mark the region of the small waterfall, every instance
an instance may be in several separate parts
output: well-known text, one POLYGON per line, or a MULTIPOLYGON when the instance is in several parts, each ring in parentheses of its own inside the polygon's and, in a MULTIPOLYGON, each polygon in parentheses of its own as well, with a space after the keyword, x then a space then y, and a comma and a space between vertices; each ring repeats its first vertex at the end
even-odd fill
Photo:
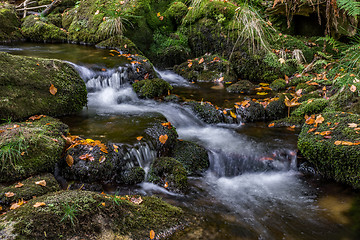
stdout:
POLYGON ((139 142, 141 143, 136 143, 135 145, 128 149, 128 153, 124 156, 127 158, 135 158, 139 164, 144 170, 145 171, 145 175, 146 177, 148 173, 152 162, 157 156, 157 152, 154 148, 151 143, 143 142, 139 142))

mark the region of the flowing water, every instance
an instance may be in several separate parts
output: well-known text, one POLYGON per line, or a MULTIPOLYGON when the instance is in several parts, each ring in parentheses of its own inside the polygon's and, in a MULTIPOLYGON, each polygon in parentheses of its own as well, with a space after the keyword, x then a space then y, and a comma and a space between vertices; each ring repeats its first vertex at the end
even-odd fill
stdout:
MULTIPOLYGON (((174 194, 161 187, 145 182, 130 191, 135 193, 160 195, 170 203, 180 206, 188 212, 200 216, 198 223, 190 226, 172 236, 172 239, 344 239, 350 239, 349 234, 348 220, 344 213, 350 207, 353 197, 345 187, 319 180, 315 177, 306 177, 298 170, 296 142, 297 133, 284 129, 268 129, 264 123, 252 124, 226 124, 210 125, 203 122, 188 108, 180 104, 139 99, 128 83, 125 69, 129 67, 124 59, 108 57, 109 51, 82 46, 66 45, 43 45, 22 44, 15 46, 0 46, 0 50, 25 55, 60 58, 71 62, 84 80, 88 89, 88 106, 81 114, 61 119, 69 125, 72 133, 87 137, 124 143, 134 146, 129 153, 135 155, 143 167, 147 169, 156 154, 149 146, 136 144, 136 137, 140 134, 156 119, 164 117, 176 127, 179 138, 196 142, 207 149, 210 157, 210 169, 201 177, 190 179, 191 191, 188 195, 174 194), (99 70, 106 67, 106 71, 99 70)), ((186 98, 202 99, 226 106, 225 98, 233 102, 239 100, 239 95, 224 93, 223 89, 214 87, 209 84, 201 85, 192 84, 170 71, 158 71, 159 75, 174 86, 174 92, 186 98)))

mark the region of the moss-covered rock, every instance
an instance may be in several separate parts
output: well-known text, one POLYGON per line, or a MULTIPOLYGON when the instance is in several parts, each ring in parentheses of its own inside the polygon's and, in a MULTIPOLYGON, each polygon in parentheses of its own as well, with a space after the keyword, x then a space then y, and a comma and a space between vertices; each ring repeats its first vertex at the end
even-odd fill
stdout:
POLYGON ((7 239, 43 239, 46 232, 46 238, 55 239, 63 238, 68 239, 144 239, 148 238, 150 229, 154 230, 156 234, 178 227, 184 221, 183 211, 176 207, 170 205, 158 198, 154 197, 124 196, 117 196, 107 195, 86 191, 60 191, 55 193, 46 195, 32 200, 18 209, 9 212, 5 215, 1 216, 0 222, 0 236, 4 236, 7 239), (33 205, 37 202, 44 202, 45 206, 35 208, 33 205), (136 201, 141 204, 135 204, 136 201))
POLYGON ((228 86, 226 90, 229 92, 234 93, 248 93, 255 88, 255 85, 250 82, 251 81, 246 80, 242 80, 228 86))
POLYGON ((209 166, 210 165, 209 160, 208 154, 205 148, 202 147, 195 143, 187 141, 178 141, 175 146, 173 152, 172 157, 181 163, 184 167, 189 175, 198 175, 205 171, 209 166))
POLYGON ((331 110, 340 111, 352 112, 353 113, 360 114, 360 100, 359 89, 354 92, 350 91, 350 87, 349 86, 345 86, 339 90, 336 94, 329 99, 329 106, 327 109, 331 110))
POLYGON ((187 176, 187 172, 183 166, 180 162, 173 158, 165 157, 161 157, 163 158, 158 158, 154 160, 150 168, 148 180, 158 185, 166 188, 171 191, 183 193, 187 191, 188 187, 187 176))
POLYGON ((223 118, 221 112, 215 108, 216 107, 209 103, 201 103, 193 101, 189 101, 191 102, 186 103, 195 113, 195 114, 205 122, 210 124, 214 124, 222 122, 223 118))
POLYGON ((260 104, 256 102, 250 101, 249 102, 249 106, 247 107, 240 106, 240 107, 236 109, 236 112, 239 117, 240 115, 241 120, 245 122, 249 122, 262 121, 266 119, 266 115, 264 107, 260 104))
POLYGON ((322 123, 317 124, 317 127, 312 124, 304 124, 301 132, 299 136, 298 147, 303 156, 310 162, 311 162, 320 173, 326 177, 348 184, 355 188, 360 188, 360 148, 358 144, 360 141, 360 137, 355 128, 360 124, 360 115, 337 112, 321 114, 324 119, 322 123), (309 131, 315 127, 316 130, 309 131))
POLYGON ((65 141, 62 136, 68 134, 68 127, 59 121, 50 117, 42 117, 38 120, 19 123, 4 124, 0 126, 0 157, 1 161, 0 176, 0 182, 8 182, 28 177, 32 175, 44 172, 50 172, 54 171, 55 165, 61 157, 65 145, 65 141))
POLYGON ((136 82, 132 85, 134 90, 138 95, 139 97, 146 98, 154 98, 159 97, 165 95, 167 95, 169 91, 173 89, 171 85, 163 79, 156 78, 154 79, 149 79, 143 80, 136 82))
POLYGON ((24 185, 16 183, 7 187, 0 188, 0 205, 6 205, 16 201, 21 200, 27 201, 35 197, 39 197, 48 193, 58 191, 60 190, 60 186, 52 174, 48 173, 47 174, 39 175, 32 177, 28 178, 20 183, 24 185), (34 183, 45 179, 46 186, 42 186, 34 183), (11 192, 15 195, 11 197, 6 197, 4 193, 11 192))
POLYGON ((133 42, 129 39, 125 37, 115 36, 113 36, 97 44, 96 43, 96 47, 101 48, 105 48, 116 49, 121 52, 127 54, 129 53, 134 54, 141 54, 142 56, 142 53, 133 42))
POLYGON ((170 19, 176 27, 176 25, 181 25, 182 20, 186 15, 188 11, 188 7, 182 2, 180 1, 176 1, 178 2, 173 2, 170 6, 165 12, 164 15, 170 19))
POLYGON ((291 127, 295 126, 297 128, 302 128, 300 127, 304 124, 305 120, 303 117, 299 117, 292 116, 284 118, 278 120, 272 121, 271 124, 274 124, 274 127, 291 127))
POLYGON ((305 94, 301 96, 298 100, 298 102, 303 103, 301 102, 305 102, 311 99, 321 98, 322 97, 321 94, 320 94, 317 92, 313 92, 311 93, 305 94))
POLYGON ((302 105, 301 105, 291 113, 291 115, 299 117, 302 117, 306 115, 316 114, 321 112, 326 108, 330 101, 322 98, 317 98, 319 99, 312 99, 306 102, 303 102, 302 105))
POLYGON ((287 116, 288 109, 286 106, 284 101, 285 99, 284 95, 281 95, 279 99, 274 101, 270 102, 265 109, 266 119, 271 120, 273 120, 283 118, 287 116))
POLYGON ((48 42, 52 43, 57 42, 65 42, 67 39, 67 34, 65 30, 61 29, 53 24, 52 23, 48 23, 41 21, 40 17, 36 16, 29 16, 24 19, 21 28, 24 37, 29 40, 31 41, 42 42, 48 42))
POLYGON ((0 70, 0 119, 20 119, 37 114, 45 114, 53 116, 59 116, 74 113, 80 111, 87 102, 87 93, 85 84, 76 71, 67 63, 57 60, 34 58, 19 56, 15 56, 5 53, 0 53, 0 65, 2 66, 0 70), (52 95, 49 90, 52 85, 57 89, 56 95, 52 95))
POLYGON ((285 80, 283 79, 276 79, 278 80, 274 80, 270 85, 270 88, 272 88, 272 90, 277 91, 284 90, 286 89, 286 85, 287 85, 285 80))
POLYGON ((231 69, 229 61, 216 55, 204 55, 204 56, 190 60, 174 67, 176 73, 191 81, 201 81, 212 82, 216 81, 220 79, 225 82, 232 82, 236 80, 235 74, 231 69))
POLYGON ((0 30, 0 42, 7 42, 12 41, 19 40, 23 37, 19 29, 21 24, 20 21, 17 16, 15 11, 11 9, 5 8, 1 8, 0 6, 0 23, 1 21, 0 30))
POLYGON ((312 92, 316 90, 317 88, 316 86, 305 84, 307 83, 300 83, 296 86, 295 90, 297 91, 301 89, 302 90, 302 94, 307 94, 312 92))

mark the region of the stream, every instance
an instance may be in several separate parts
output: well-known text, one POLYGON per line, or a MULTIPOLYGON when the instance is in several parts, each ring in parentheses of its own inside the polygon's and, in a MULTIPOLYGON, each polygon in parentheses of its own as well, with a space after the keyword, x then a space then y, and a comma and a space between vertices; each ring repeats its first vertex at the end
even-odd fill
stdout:
MULTIPOLYGON (((128 82, 123 68, 131 67, 125 59, 109 56, 109 51, 86 46, 59 44, 38 44, 22 43, 15 45, 1 45, 0 50, 19 55, 53 58, 69 61, 80 74, 89 90, 87 108, 77 115, 64 117, 60 119, 70 126, 71 133, 89 138, 122 143, 135 144, 137 136, 150 125, 153 120, 164 116, 177 130, 180 139, 193 141, 206 148, 210 158, 210 167, 203 176, 190 178, 191 192, 186 195, 174 194, 156 185, 145 182, 131 189, 118 188, 110 190, 114 193, 130 194, 158 195, 168 202, 181 207, 189 213, 195 213, 198 217, 198 222, 173 235, 170 239, 329 239, 350 239, 351 229, 349 220, 345 213, 350 207, 355 195, 349 188, 314 176, 304 175, 299 169, 297 158, 297 129, 276 129, 268 128, 266 123, 232 124, 206 124, 187 107, 176 103, 139 99, 128 82)), ((244 98, 237 94, 231 94, 208 83, 192 84, 173 72, 156 70, 159 75, 174 87, 173 92, 183 98, 208 101, 226 107, 244 98)), ((141 166, 146 170, 156 154, 149 148, 144 147, 135 151, 141 166)))

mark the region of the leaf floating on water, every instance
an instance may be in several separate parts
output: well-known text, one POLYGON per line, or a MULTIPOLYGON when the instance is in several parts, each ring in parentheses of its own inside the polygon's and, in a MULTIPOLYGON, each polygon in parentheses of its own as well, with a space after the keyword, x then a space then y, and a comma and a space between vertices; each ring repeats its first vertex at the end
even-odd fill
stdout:
POLYGON ((20 188, 24 186, 25 185, 20 182, 18 182, 15 186, 15 188, 20 188))
POLYGON ((66 163, 67 163, 69 167, 73 167, 72 166, 74 163, 73 157, 71 155, 67 155, 66 159, 66 163))
POLYGON ((32 206, 36 208, 43 206, 46 206, 45 202, 37 202, 32 206))
POLYGON ((152 229, 150 232, 150 239, 154 239, 155 237, 155 233, 152 229))
POLYGON ((49 89, 49 92, 53 95, 55 95, 57 93, 57 89, 52 83, 49 89))
POLYGON ((144 138, 142 137, 144 136, 138 136, 136 139, 139 141, 144 138))
POLYGON ((44 180, 39 181, 35 182, 36 185, 39 185, 45 187, 46 185, 46 181, 44 180))
POLYGON ((14 196, 16 194, 12 192, 7 192, 6 191, 5 196, 9 198, 14 196))
POLYGON ((165 144, 168 138, 168 135, 164 134, 166 135, 160 135, 159 137, 159 141, 163 144, 165 144))

